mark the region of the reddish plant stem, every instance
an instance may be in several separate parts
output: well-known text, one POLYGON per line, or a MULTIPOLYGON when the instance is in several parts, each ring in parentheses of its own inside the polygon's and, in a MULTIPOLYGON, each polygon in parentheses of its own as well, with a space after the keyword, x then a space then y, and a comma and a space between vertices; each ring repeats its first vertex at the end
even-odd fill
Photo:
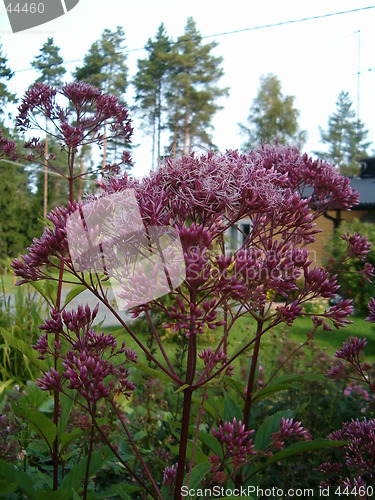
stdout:
MULTIPOLYGON (((91 428, 89 445, 89 449, 88 451, 86 468, 84 481, 83 500, 87 500, 87 493, 89 477, 90 464, 93 446, 94 434, 94 426, 92 422, 91 428)), ((95 408, 94 406, 93 412, 95 415, 95 408)))
POLYGON ((163 500, 159 489, 155 482, 155 481, 137 446, 134 440, 131 435, 131 434, 124 421, 117 405, 111 399, 110 404, 114 409, 119 420, 133 448, 135 453, 140 461, 143 467, 155 490, 159 500, 163 500))
MULTIPOLYGON (((190 330, 187 359, 186 376, 185 382, 188 386, 184 391, 184 395, 182 416, 181 427, 178 462, 175 485, 174 500, 181 500, 181 489, 183 485, 184 473, 186 458, 187 443, 189 434, 188 430, 191 410, 191 405, 193 390, 192 386, 196 370, 196 355, 197 343, 195 329, 195 324, 194 315, 191 313, 190 330)), ((190 296, 190 303, 195 305, 197 297, 196 291, 191 289, 190 296)))
POLYGON ((251 409, 252 400, 256 369, 258 358, 260 346, 262 330, 263 322, 258 320, 257 329, 257 335, 254 347, 249 375, 248 383, 246 393, 245 403, 244 410, 244 420, 245 430, 249 430, 249 421, 251 409))
POLYGON ((198 438, 200 423, 202 418, 204 407, 204 402, 207 396, 207 389, 204 389, 201 402, 199 413, 196 425, 196 431, 193 445, 192 452, 191 460, 187 477, 186 484, 187 486, 189 483, 190 477, 194 462, 194 457, 198 438))
POLYGON ((160 350, 170 370, 174 375, 178 376, 163 346, 159 336, 153 323, 148 310, 146 310, 145 313, 147 319, 149 323, 151 329, 156 340, 160 350))
MULTIPOLYGON (((58 476, 59 454, 58 432, 57 431, 58 427, 59 413, 59 391, 55 389, 54 394, 54 412, 53 421, 56 427, 56 436, 53 445, 52 461, 53 463, 53 491, 56 491, 58 488, 58 476)), ((63 281, 64 263, 61 261, 60 266, 59 279, 57 292, 56 309, 60 311, 61 303, 62 285, 63 281)), ((57 347, 60 337, 58 331, 55 335, 55 346, 54 367, 57 371, 58 359, 59 355, 57 347)))
MULTIPOLYGON (((127 462, 123 460, 117 451, 104 433, 97 421, 96 422, 95 415, 91 414, 92 421, 96 428, 103 441, 109 448, 113 454, 119 461, 124 467, 132 476, 144 489, 153 499, 157 499, 156 495, 150 491, 150 490, 147 486, 136 474, 129 466, 127 462)), ((81 407, 87 409, 82 404, 81 407)), ((72 399, 76 402, 78 401, 72 399)))
MULTIPOLYGON (((249 430, 249 424, 252 402, 253 391, 255 380, 255 376, 260 346, 261 340, 262 331, 263 323, 261 320, 258 320, 257 325, 257 333, 252 358, 247 387, 245 397, 244 415, 243 422, 245 426, 245 430, 249 430)), ((243 479, 242 470, 235 476, 235 485, 238 489, 243 483, 243 479)))

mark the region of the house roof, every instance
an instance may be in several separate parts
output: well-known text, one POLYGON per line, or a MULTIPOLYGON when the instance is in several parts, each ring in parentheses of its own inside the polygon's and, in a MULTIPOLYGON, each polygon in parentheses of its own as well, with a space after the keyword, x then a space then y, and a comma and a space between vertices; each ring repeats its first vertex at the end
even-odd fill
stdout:
POLYGON ((355 209, 368 209, 375 208, 375 177, 363 178, 350 178, 350 184, 352 188, 357 190, 359 194, 359 204, 352 208, 355 209))
POLYGON ((367 157, 359 159, 361 164, 361 168, 359 177, 354 177, 350 178, 350 183, 351 187, 357 190, 359 194, 359 205, 352 208, 357 209, 365 208, 366 209, 375 208, 375 157, 367 157))

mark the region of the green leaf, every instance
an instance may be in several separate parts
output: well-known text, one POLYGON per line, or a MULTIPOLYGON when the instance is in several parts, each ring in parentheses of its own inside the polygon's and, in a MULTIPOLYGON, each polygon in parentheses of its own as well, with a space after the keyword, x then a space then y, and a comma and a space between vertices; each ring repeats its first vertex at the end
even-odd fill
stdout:
POLYGON ((293 415, 293 411, 289 410, 280 411, 272 415, 267 417, 260 426, 256 433, 254 441, 255 447, 258 450, 265 450, 269 445, 271 441, 271 438, 274 432, 279 432, 280 428, 281 417, 289 418, 293 415))
POLYGON ((15 466, 0 459, 0 477, 7 481, 9 484, 13 483, 17 484, 19 489, 27 495, 27 498, 33 498, 34 493, 33 486, 33 482, 31 478, 23 471, 19 469, 15 466))
POLYGON ((196 489, 199 487, 202 480, 209 471, 211 467, 211 463, 201 463, 197 465, 192 469, 190 477, 188 487, 192 489, 196 489))
POLYGON ((74 391, 67 389, 64 390, 73 397, 69 397, 66 395, 61 393, 60 395, 61 413, 58 424, 58 431, 59 435, 63 433, 66 429, 68 419, 70 415, 74 402, 74 391))
POLYGON ((8 386, 16 382, 15 381, 14 379, 8 379, 8 380, 0 382, 0 395, 2 395, 2 394, 7 387, 8 389, 8 386))
POLYGON ((3 497, 4 499, 5 495, 7 495, 14 492, 15 491, 17 487, 17 483, 15 482, 11 482, 7 480, 0 480, 0 498, 3 497))
POLYGON ((24 341, 16 337, 10 332, 4 328, 0 327, 0 333, 6 342, 13 348, 19 351, 36 366, 42 371, 47 371, 49 367, 46 361, 38 359, 38 355, 36 351, 30 347, 31 346, 24 341))
POLYGON ((79 497, 74 497, 74 493, 72 498, 72 491, 67 489, 59 488, 55 491, 51 490, 53 489, 43 490, 39 490, 35 492, 35 499, 38 500, 71 500, 75 498, 79 499, 79 497))
POLYGON ((50 307, 54 307, 56 303, 57 294, 57 285, 55 285, 56 292, 54 295, 53 292, 53 288, 50 281, 45 280, 47 281, 38 281, 30 282, 29 284, 46 300, 50 307))
MULTIPOLYGON (((213 408, 206 400, 203 405, 203 408, 215 419, 217 418, 218 412, 218 411, 213 408)), ((201 404, 201 399, 195 396, 192 397, 192 402, 198 405, 199 407, 201 404)))
POLYGON ((271 464, 286 458, 292 456, 308 452, 309 451, 331 448, 340 447, 350 443, 346 441, 335 441, 327 439, 317 439, 317 440, 306 442, 299 442, 295 443, 284 449, 275 454, 264 463, 258 470, 262 469, 266 467, 271 464))
POLYGON ((202 431, 198 431, 198 439, 205 445, 213 452, 221 458, 222 458, 222 449, 220 444, 219 443, 213 436, 202 431))
MULTIPOLYGON (((70 470, 65 476, 61 484, 61 488, 73 488, 79 491, 82 482, 85 475, 86 466, 87 462, 87 457, 86 457, 70 470)), ((94 475, 104 466, 106 461, 111 455, 110 449, 106 446, 104 453, 101 451, 97 451, 92 453, 90 463, 90 469, 89 474, 91 478, 94 475)))
POLYGON ((65 432, 60 435, 59 441, 60 449, 60 453, 62 453, 66 447, 70 445, 75 440, 83 435, 83 431, 79 428, 75 428, 70 432, 65 432))
POLYGON ((240 407, 239 406, 232 398, 227 395, 225 397, 224 403, 223 420, 225 421, 232 422, 232 421, 234 417, 238 420, 236 421, 242 420, 243 416, 243 412, 242 412, 240 407))
POLYGON ((292 374, 290 375, 286 375, 278 378, 273 382, 268 385, 264 388, 256 392, 254 396, 253 401, 262 399, 270 395, 283 390, 289 390, 294 383, 306 382, 326 380, 323 375, 310 375, 312 374, 304 375, 296 375, 292 374))
POLYGON ((173 381, 166 373, 159 369, 154 369, 145 364, 138 361, 137 361, 136 365, 135 365, 138 370, 146 374, 163 381, 168 382, 173 382, 173 381))
MULTIPOLYGON (((124 500, 131 500, 132 497, 129 494, 129 485, 119 484, 112 484, 110 488, 102 492, 96 494, 95 498, 99 500, 105 500, 112 497, 118 497, 124 500)), ((130 492, 136 492, 140 491, 140 487, 134 487, 130 492)), ((79 497, 76 498, 79 499, 79 497)))
POLYGON ((46 442, 49 447, 51 452, 53 448, 53 444, 56 437, 56 425, 47 417, 42 413, 32 408, 28 408, 22 407, 12 404, 12 408, 14 413, 22 417, 34 425, 38 432, 43 438, 46 442))
POLYGON ((187 388, 191 386, 188 384, 183 384, 183 385, 178 388, 178 389, 174 391, 175 394, 179 393, 183 391, 187 388))
POLYGON ((227 376, 225 379, 226 384, 234 388, 241 397, 244 398, 245 392, 245 384, 241 381, 237 380, 232 377, 227 376))
POLYGON ((82 284, 78 284, 80 285, 75 285, 68 293, 65 300, 64 307, 64 308, 76 297, 82 293, 86 290, 87 290, 86 286, 82 284))

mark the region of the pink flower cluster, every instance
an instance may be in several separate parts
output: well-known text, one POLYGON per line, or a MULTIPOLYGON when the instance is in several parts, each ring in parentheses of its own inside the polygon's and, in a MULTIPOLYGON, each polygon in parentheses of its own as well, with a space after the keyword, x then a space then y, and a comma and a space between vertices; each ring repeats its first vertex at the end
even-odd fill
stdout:
POLYGON ((53 309, 51 317, 41 328, 46 331, 33 347, 40 353, 41 357, 56 356, 56 345, 53 351, 49 345, 48 334, 59 334, 59 348, 61 348, 61 340, 65 340, 70 347, 66 354, 61 354, 63 371, 61 375, 53 366, 46 372, 42 378, 37 379, 37 385, 43 390, 53 390, 62 391, 65 384, 71 389, 75 389, 91 406, 102 398, 108 399, 122 393, 129 400, 135 388, 134 384, 128 380, 129 372, 126 366, 129 362, 134 363, 138 360, 134 351, 126 347, 125 342, 119 348, 116 340, 111 333, 107 334, 98 334, 91 328, 98 310, 97 306, 92 313, 89 307, 79 306, 76 311, 64 311, 60 313, 53 309), (113 363, 117 359, 117 364, 113 363))
POLYGON ((280 451, 284 446, 285 442, 283 441, 290 439, 292 436, 309 441, 311 438, 309 431, 303 428, 301 421, 296 421, 292 418, 286 418, 282 417, 280 423, 280 430, 272 434, 271 440, 273 445, 280 451))
MULTIPOLYGON (((27 91, 19 108, 19 113, 17 117, 17 125, 22 132, 37 124, 37 114, 42 115, 49 119, 53 126, 50 133, 60 140, 66 149, 73 153, 77 151, 78 147, 95 142, 101 142, 103 138, 100 131, 100 127, 107 123, 109 127, 109 137, 121 137, 125 142, 129 142, 133 131, 126 107, 120 104, 117 98, 111 95, 104 94, 98 89, 88 84, 81 82, 74 82, 65 85, 59 90, 43 83, 37 83, 27 91), (65 109, 59 104, 61 100, 68 100, 69 104, 65 109)), ((39 128, 44 129, 40 124, 39 128)))
POLYGON ((318 469, 325 474, 325 479, 324 484, 329 484, 334 485, 338 484, 351 487, 356 486, 366 486, 374 484, 375 474, 375 420, 367 420, 365 417, 362 421, 358 420, 353 420, 344 424, 341 430, 333 432, 328 438, 336 441, 350 441, 350 444, 346 445, 341 449, 344 456, 342 462, 328 462, 321 465, 318 469))
POLYGON ((228 460, 232 463, 234 470, 239 470, 252 457, 256 454, 254 443, 251 437, 255 430, 245 430, 245 425, 234 417, 232 422, 225 421, 223 425, 219 425, 218 431, 214 428, 211 430, 213 435, 223 448, 223 462, 215 455, 210 457, 210 461, 213 465, 215 469, 219 469, 224 461, 228 460))

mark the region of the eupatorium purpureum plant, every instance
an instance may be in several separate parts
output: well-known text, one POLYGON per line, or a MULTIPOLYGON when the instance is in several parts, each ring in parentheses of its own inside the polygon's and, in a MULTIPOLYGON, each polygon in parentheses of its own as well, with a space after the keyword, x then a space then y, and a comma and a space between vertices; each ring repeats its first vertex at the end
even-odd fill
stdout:
MULTIPOLYGON (((181 497, 181 487, 201 470, 206 485, 225 484, 231 480, 239 487, 270 461, 278 461, 277 454, 292 435, 314 449, 307 430, 291 418, 279 418, 279 425, 260 450, 260 429, 250 427, 253 404, 272 388, 274 375, 257 389, 258 363, 263 340, 274 327, 281 324, 291 325, 300 316, 312 316, 310 338, 318 328, 328 329, 345 327, 353 310, 350 300, 344 300, 320 313, 312 314, 304 311, 304 303, 319 298, 329 299, 337 295, 340 284, 333 262, 328 269, 315 266, 308 247, 318 231, 315 222, 326 210, 348 210, 358 202, 358 195, 350 189, 349 181, 324 161, 315 161, 295 149, 275 144, 244 154, 232 151, 164 159, 157 170, 140 181, 126 175, 114 175, 98 182, 98 191, 82 201, 70 199, 66 206, 51 211, 42 237, 33 241, 26 254, 11 263, 19 283, 58 280, 58 292, 49 317, 42 326, 43 334, 35 346, 40 356, 51 361, 36 383, 41 389, 54 392, 56 408, 61 394, 75 398, 90 415, 92 426, 127 470, 128 477, 139 483, 151 498, 181 497), (178 452, 159 477, 154 477, 150 465, 151 457, 144 454, 132 437, 130 421, 124 417, 117 397, 120 393, 129 399, 136 388, 131 379, 129 365, 137 371, 137 356, 143 353, 155 366, 154 375, 171 382, 184 397, 178 418, 178 452), (114 316, 137 345, 136 352, 118 344, 113 336, 95 332, 93 322, 96 312, 82 306, 70 312, 61 300, 62 283, 84 285, 114 316), (213 448, 200 470, 196 452, 202 436, 200 431, 211 395, 219 386, 223 391, 235 387, 242 404, 241 415, 217 416, 208 442, 213 448), (105 399, 117 417, 143 472, 131 467, 97 422, 96 407, 100 399, 105 399), (133 317, 144 316, 159 352, 152 352, 108 298, 105 280, 116 285, 119 302, 132 303, 130 310, 133 317), (164 327, 187 339, 187 353, 182 372, 175 366, 153 321, 155 312, 164 314, 164 327), (242 232, 238 224, 245 217, 251 220, 250 234, 242 234, 243 244, 236 252, 228 253, 225 241, 229 228, 242 232), (239 346, 231 343, 231 334, 237 320, 245 316, 251 318, 254 327, 239 346), (236 380, 236 361, 248 352, 251 356, 245 387, 236 380), (148 291, 157 288, 164 274, 168 285, 169 301, 165 301, 159 294, 147 295, 148 291), (199 348, 199 339, 207 329, 212 330, 214 340, 208 348, 199 348), (132 216, 119 204, 119 200, 129 200, 132 216), (141 260, 149 251, 159 259, 141 260), (177 245, 163 245, 165 235, 177 245), (174 250, 182 254, 182 261, 174 258, 174 250)), ((57 103, 57 91, 47 86, 38 86, 28 92, 20 108, 18 123, 23 128, 29 127, 40 113, 52 121, 71 166, 78 149, 87 142, 101 141, 100 128, 103 118, 111 120, 111 130, 129 140, 131 131, 126 111, 115 100, 79 83, 63 87, 62 94, 71 104, 63 110, 57 103)), ((368 250, 367 241, 359 235, 345 235, 348 248, 345 258, 362 259, 368 250)), ((53 451, 55 474, 54 489, 58 488, 58 442, 53 451)), ((10 143, 1 141, 2 155, 15 154, 10 143)), ((38 140, 27 146, 37 150, 38 140)), ((83 494, 87 494, 88 470, 83 494)))

